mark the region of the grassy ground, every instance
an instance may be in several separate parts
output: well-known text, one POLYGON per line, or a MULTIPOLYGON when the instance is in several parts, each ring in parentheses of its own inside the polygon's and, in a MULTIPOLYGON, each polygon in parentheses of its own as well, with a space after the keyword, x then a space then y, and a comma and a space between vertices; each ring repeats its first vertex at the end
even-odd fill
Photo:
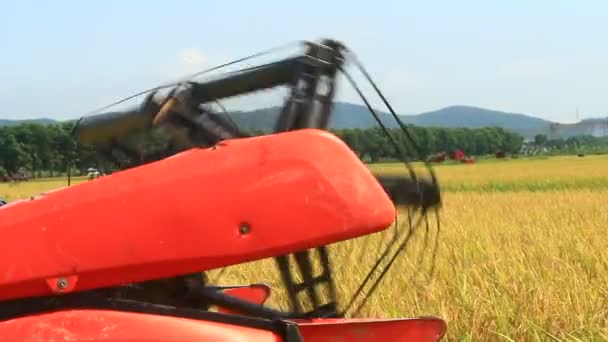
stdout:
MULTIPOLYGON (((11 201, 19 199, 24 199, 42 192, 67 186, 67 178, 43 178, 25 182, 13 183, 0 183, 0 197, 11 201)), ((77 177, 72 179, 72 185, 86 180, 86 177, 77 177)))
MULTIPOLYGON (((416 237, 406 255, 395 264, 378 290, 365 307, 363 314, 394 317, 428 315, 437 315, 446 319, 449 326, 448 340, 502 340, 511 341, 562 340, 583 341, 608 340, 608 213, 605 209, 608 198, 608 156, 589 156, 584 158, 563 157, 482 162, 474 165, 449 165, 435 167, 444 192, 438 255, 433 276, 429 276, 432 234, 425 247, 423 231, 416 237)), ((386 235, 338 244, 332 247, 336 270, 341 280, 338 291, 343 295, 351 294, 374 259, 375 247, 386 235)), ((221 283, 260 281, 279 286, 279 282, 273 264, 267 260, 225 269, 221 283)), ((0 184, 0 196, 12 200, 66 185, 65 180, 48 180, 12 185, 0 184)), ((398 164, 369 165, 377 173, 403 172, 403 166, 398 164)), ((276 293, 270 304, 285 306, 276 293)))

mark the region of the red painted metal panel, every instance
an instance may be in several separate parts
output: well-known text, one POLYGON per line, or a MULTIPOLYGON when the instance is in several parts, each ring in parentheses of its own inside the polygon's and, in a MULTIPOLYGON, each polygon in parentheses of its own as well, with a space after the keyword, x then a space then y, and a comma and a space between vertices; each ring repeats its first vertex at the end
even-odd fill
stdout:
POLYGON ((304 341, 327 342, 340 341, 359 342, 379 342, 390 341, 398 342, 402 341, 431 342, 435 342, 441 340, 445 333, 447 328, 446 323, 441 319, 433 317, 405 319, 385 319, 381 320, 369 319, 319 319, 307 321, 298 321, 298 326, 304 341))
POLYGON ((189 150, 161 161, 120 172, 49 193, 36 199, 0 208, 0 300, 72 290, 81 290, 190 273, 264 258, 335 242, 379 231, 389 226, 395 218, 395 207, 376 179, 344 142, 328 132, 310 129, 272 135, 226 141, 216 148, 189 150))
MULTIPOLYGON (((271 294, 271 290, 270 287, 264 284, 251 284, 253 285, 244 286, 240 287, 230 288, 222 290, 224 294, 249 302, 261 305, 264 304, 271 294)), ((226 313, 239 313, 230 309, 219 307, 217 312, 226 313)))
POLYGON ((36 315, 0 322, 0 342, 46 342, 50 341, 125 342, 154 342, 221 341, 277 342, 282 340, 279 336, 269 331, 251 328, 212 322, 145 314, 96 310, 72 310, 36 315))
MULTIPOLYGON (((126 342, 220 341, 278 342, 283 340, 279 336, 269 331, 247 327, 197 320, 145 314, 99 310, 67 310, 24 317, 0 322, 0 341, 41 342, 53 341, 126 342)), ((347 341, 351 342, 402 341, 433 342, 441 340, 446 331, 446 323, 438 318, 427 317, 423 318, 382 320, 364 319, 330 319, 296 320, 299 329, 304 342, 314 342, 347 341)))

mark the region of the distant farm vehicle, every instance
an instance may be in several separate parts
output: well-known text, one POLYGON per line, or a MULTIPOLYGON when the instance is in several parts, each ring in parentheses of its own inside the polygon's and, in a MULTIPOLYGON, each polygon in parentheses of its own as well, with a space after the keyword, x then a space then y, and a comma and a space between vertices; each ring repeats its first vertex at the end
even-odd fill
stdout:
POLYGON ((102 174, 95 168, 90 168, 87 170, 87 174, 88 180, 92 180, 97 178, 101 176, 102 174))
POLYGON ((474 164, 476 162, 474 158, 472 157, 467 156, 462 159, 461 160, 462 163, 467 164, 474 164))
POLYGON ((452 159, 456 161, 460 161, 464 159, 465 158, 465 154, 462 150, 458 149, 457 149, 453 152, 452 157, 452 159))
POLYGON ((22 181, 28 181, 29 179, 29 177, 27 171, 24 167, 21 167, 17 169, 17 171, 7 178, 9 178, 9 181, 17 182, 22 181))
POLYGON ((29 177, 27 175, 23 174, 15 173, 17 174, 2 176, 0 176, 0 182, 9 183, 13 182, 28 181, 29 179, 29 177))
POLYGON ((434 163, 439 163, 443 162, 447 159, 447 155, 445 151, 444 153, 443 151, 437 154, 433 157, 432 157, 430 161, 434 163))

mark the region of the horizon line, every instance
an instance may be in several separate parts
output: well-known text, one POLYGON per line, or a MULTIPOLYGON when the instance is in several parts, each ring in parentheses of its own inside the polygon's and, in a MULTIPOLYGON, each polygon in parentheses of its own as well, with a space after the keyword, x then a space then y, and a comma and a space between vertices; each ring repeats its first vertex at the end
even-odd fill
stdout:
MULTIPOLYGON (((530 114, 515 112, 504 111, 499 109, 494 109, 473 105, 459 104, 455 104, 438 108, 434 110, 413 114, 396 114, 399 116, 413 117, 448 109, 453 108, 468 108, 477 109, 485 111, 498 112, 501 114, 510 115, 522 115, 530 118, 539 119, 551 124, 557 123, 558 124, 569 124, 578 123, 590 120, 604 119, 608 119, 608 116, 597 116, 580 119, 578 121, 568 122, 560 122, 547 119, 530 114)), ((68 119, 53 119, 55 118, 41 116, 36 118, 18 119, 0 118, 0 120, 12 122, 49 120, 55 122, 65 122, 73 120, 77 120, 82 117, 93 116, 105 113, 110 113, 121 112, 119 111, 109 111, 90 115, 83 115, 68 119)), ((281 105, 275 105, 273 106, 261 107, 242 110, 238 110, 228 111, 228 113, 233 113, 254 111, 275 108, 281 108, 281 105)), ((342 100, 340 101, 334 101, 335 104, 344 104, 358 106, 367 109, 365 105, 342 100)), ((373 109, 382 114, 390 114, 389 112, 380 110, 376 108, 373 109)))

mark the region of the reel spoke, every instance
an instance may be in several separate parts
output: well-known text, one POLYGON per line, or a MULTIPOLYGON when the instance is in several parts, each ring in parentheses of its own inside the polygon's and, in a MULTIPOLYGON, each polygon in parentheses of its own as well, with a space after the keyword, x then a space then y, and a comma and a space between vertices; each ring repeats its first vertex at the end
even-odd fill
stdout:
POLYGON ((436 222, 436 233, 435 237, 434 244, 431 261, 431 267, 430 276, 431 280, 432 278, 435 274, 436 266, 436 258, 438 253, 439 245, 439 238, 441 231, 440 214, 438 209, 435 210, 436 222))
MULTIPOLYGON (((189 76, 177 82, 147 90, 103 108, 101 110, 146 93, 151 93, 141 107, 121 114, 112 113, 82 118, 74 132, 86 143, 99 144, 98 152, 105 151, 112 160, 112 150, 128 151, 131 155, 131 163, 122 164, 119 169, 164 158, 188 148, 214 146, 224 140, 249 137, 236 123, 219 100, 279 86, 288 86, 288 96, 279 112, 278 118, 269 129, 273 133, 277 133, 310 128, 327 129, 335 95, 336 75, 341 72, 360 97, 403 163, 405 176, 375 175, 378 181, 397 207, 406 209, 396 214, 393 227, 380 233, 359 238, 359 254, 346 251, 349 260, 359 260, 357 267, 370 263, 370 267, 342 311, 339 296, 342 292, 334 272, 351 273, 331 263, 332 246, 323 246, 274 257, 274 262, 287 293, 291 314, 309 317, 343 317, 348 314, 357 316, 379 286, 398 257, 404 252, 419 229, 425 229, 423 246, 416 260, 417 268, 423 270, 426 250, 432 245, 430 275, 434 274, 440 228, 439 219, 440 191, 436 176, 408 128, 400 119, 354 53, 337 41, 325 40, 320 43, 305 42, 306 52, 296 57, 230 72, 206 82, 194 82, 194 78, 212 71, 261 56, 285 47, 275 48, 248 56, 189 76), (350 73, 345 70, 345 63, 352 60, 356 68, 361 72, 391 113, 405 139, 397 138, 387 129, 350 73), (163 131, 168 142, 156 147, 160 152, 146 146, 131 152, 125 135, 148 139, 150 131, 163 131), (428 213, 434 213, 437 221, 434 240, 430 242, 431 228, 428 213), (424 176, 413 167, 416 161, 422 161, 429 176, 424 176), (312 261, 316 258, 320 265, 322 274, 315 274, 312 261), (168 94, 161 98, 154 98, 161 89, 169 89, 168 94), (220 109, 217 114, 211 106, 214 102, 220 109), (408 217, 404 221, 398 218, 404 214, 408 217), (378 248, 370 248, 371 244, 379 244, 378 248), (408 224, 406 229, 399 224, 408 224)), ((213 281, 217 283, 224 274, 224 267, 213 281)), ((227 300, 213 293, 213 299, 219 301, 227 300)))
POLYGON ((398 246, 396 250, 392 255, 387 263, 380 273, 378 277, 371 287, 366 295, 362 300, 357 308, 354 310, 353 317, 357 317, 361 310, 368 300, 373 293, 380 284, 382 280, 386 275, 391 267, 394 263, 398 256, 404 251, 408 244, 414 236, 424 217, 426 213, 422 213, 414 225, 403 238, 401 242, 398 246))

